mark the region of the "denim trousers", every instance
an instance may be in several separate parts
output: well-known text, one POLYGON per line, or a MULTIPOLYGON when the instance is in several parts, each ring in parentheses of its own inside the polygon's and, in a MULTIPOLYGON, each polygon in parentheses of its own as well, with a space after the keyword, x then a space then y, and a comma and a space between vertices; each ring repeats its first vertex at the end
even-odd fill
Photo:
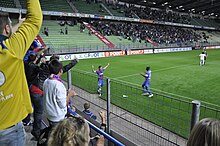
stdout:
POLYGON ((146 92, 150 94, 152 94, 150 91, 150 82, 148 81, 144 81, 142 85, 143 90, 144 88, 144 93, 146 93, 146 92))
POLYGON ((26 135, 23 124, 21 123, 23 122, 20 122, 11 127, 3 130, 0 130, 0 146, 23 146, 25 145, 26 135))
POLYGON ((44 108, 43 105, 43 95, 41 94, 32 93, 30 94, 31 96, 31 100, 34 108, 33 117, 34 117, 33 128, 32 132, 37 135, 41 134, 40 133, 40 131, 42 127, 42 121, 41 123, 44 108))

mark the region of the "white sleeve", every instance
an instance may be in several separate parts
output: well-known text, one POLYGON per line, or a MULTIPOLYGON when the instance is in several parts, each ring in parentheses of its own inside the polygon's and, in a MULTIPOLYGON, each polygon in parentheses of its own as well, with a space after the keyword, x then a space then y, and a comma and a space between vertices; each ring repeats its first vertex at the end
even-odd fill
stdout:
POLYGON ((56 101, 59 107, 63 109, 64 108, 66 107, 66 99, 67 95, 65 86, 61 83, 62 84, 58 84, 57 86, 56 93, 56 101))

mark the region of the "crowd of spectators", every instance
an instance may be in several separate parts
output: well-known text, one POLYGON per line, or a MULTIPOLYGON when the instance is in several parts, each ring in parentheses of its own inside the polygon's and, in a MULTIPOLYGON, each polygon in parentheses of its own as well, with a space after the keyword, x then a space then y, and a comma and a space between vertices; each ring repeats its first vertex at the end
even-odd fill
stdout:
POLYGON ((125 5, 126 9, 125 8, 125 13, 124 13, 126 17, 136 17, 132 15, 136 14, 139 18, 144 19, 157 21, 170 22, 177 23, 190 24, 191 17, 190 19, 190 17, 186 15, 182 15, 176 12, 174 12, 166 10, 153 9, 148 7, 136 7, 133 5, 128 5, 130 6, 125 5))
POLYGON ((116 0, 86 0, 86 4, 97 3, 103 3, 110 7, 114 10, 120 12, 118 13, 123 13, 125 17, 136 18, 146 19, 148 20, 161 21, 177 23, 190 24, 191 24, 191 16, 186 14, 181 14, 177 12, 174 12, 168 9, 160 9, 141 6, 138 7, 133 4, 118 4, 120 3, 116 0))
POLYGON ((170 26, 159 25, 147 24, 141 24, 126 22, 119 22, 99 21, 90 21, 91 25, 98 31, 102 33, 103 35, 108 36, 115 35, 113 36, 118 36, 125 39, 131 40, 134 42, 139 42, 146 41, 146 38, 148 38, 159 44, 173 44, 175 43, 179 45, 186 43, 190 43, 203 41, 202 40, 204 35, 197 34, 195 30, 187 28, 183 28, 170 26))
MULTIPOLYGON (((78 63, 77 59, 72 60, 69 64, 63 66, 59 60, 59 56, 53 55, 50 61, 46 61, 46 59, 40 51, 27 55, 28 60, 23 63, 22 60, 29 47, 33 53, 35 48, 30 47, 36 36, 39 33, 42 22, 42 13, 40 8, 40 4, 38 0, 27 0, 27 17, 15 33, 13 33, 11 23, 8 14, 0 12, 0 24, 2 31, 0 35, 0 56, 1 60, 0 64, 1 68, 1 80, 0 84, 1 98, 0 107, 1 105, 0 121, 0 145, 17 145, 21 146, 25 145, 25 132, 21 120, 25 118, 27 115, 32 113, 32 103, 34 106, 34 122, 32 134, 35 138, 39 138, 41 131, 41 122, 43 111, 44 111, 51 127, 53 127, 49 139, 48 145, 89 145, 90 138, 89 134, 90 130, 87 121, 81 117, 74 117, 74 116, 65 118, 70 98, 76 95, 75 91, 71 88, 69 89, 67 94, 66 89, 60 77, 64 73, 78 63), (6 94, 8 98, 4 97, 6 94), (37 64, 41 61, 40 65, 37 64)), ((92 24, 101 32, 106 35, 117 35, 126 38, 140 41, 146 37, 149 37, 159 43, 168 41, 169 44, 172 40, 179 41, 196 41, 196 35, 189 30, 177 28, 152 25, 140 25, 128 23, 120 23, 93 21, 92 24), (195 36, 192 38, 188 35, 195 36), (157 39, 161 37, 162 39, 157 39)), ((195 127, 189 140, 188 145, 195 145, 194 142, 196 141, 204 143, 219 146, 219 120, 207 119, 202 121, 195 127), (199 134, 207 132, 212 136, 204 137, 203 139, 199 134), (196 140, 199 135, 205 142, 196 140), (204 131, 203 129, 209 129, 204 131)), ((101 129, 105 131, 106 125, 106 118, 105 114, 102 110, 99 114, 101 119, 101 129)), ((96 119, 93 114, 89 109, 90 107, 89 103, 84 104, 84 113, 93 119, 96 119)), ((103 146, 104 144, 104 136, 99 136, 96 145, 103 146)))

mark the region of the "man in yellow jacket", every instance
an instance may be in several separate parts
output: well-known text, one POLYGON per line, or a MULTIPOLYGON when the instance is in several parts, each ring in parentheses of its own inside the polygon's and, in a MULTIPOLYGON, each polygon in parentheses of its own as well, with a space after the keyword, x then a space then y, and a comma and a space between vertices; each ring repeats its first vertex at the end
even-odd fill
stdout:
POLYGON ((25 133, 24 128, 21 122, 27 115, 33 111, 27 84, 25 76, 23 59, 26 52, 37 35, 41 27, 42 21, 42 14, 40 6, 39 0, 27 0, 27 14, 26 19, 17 30, 16 32, 12 34, 12 29, 11 22, 9 18, 7 13, 0 12, 0 146, 21 146, 25 145, 25 133))

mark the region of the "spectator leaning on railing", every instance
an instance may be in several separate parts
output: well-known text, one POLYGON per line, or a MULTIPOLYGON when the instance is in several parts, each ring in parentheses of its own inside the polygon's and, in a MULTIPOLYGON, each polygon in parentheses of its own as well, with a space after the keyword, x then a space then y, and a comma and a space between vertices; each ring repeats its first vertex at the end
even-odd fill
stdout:
POLYGON ((38 33, 40 29, 42 22, 42 14, 40 6, 39 0, 27 0, 27 14, 26 19, 13 35, 12 32, 11 22, 7 13, 0 12, 0 33, 1 31, 0 40, 1 44, 0 45, 0 145, 3 146, 8 145, 12 146, 16 145, 23 146, 25 143, 25 132, 23 126, 21 122, 27 115, 33 111, 31 103, 27 84, 25 76, 23 59, 26 52, 31 44, 38 33))

